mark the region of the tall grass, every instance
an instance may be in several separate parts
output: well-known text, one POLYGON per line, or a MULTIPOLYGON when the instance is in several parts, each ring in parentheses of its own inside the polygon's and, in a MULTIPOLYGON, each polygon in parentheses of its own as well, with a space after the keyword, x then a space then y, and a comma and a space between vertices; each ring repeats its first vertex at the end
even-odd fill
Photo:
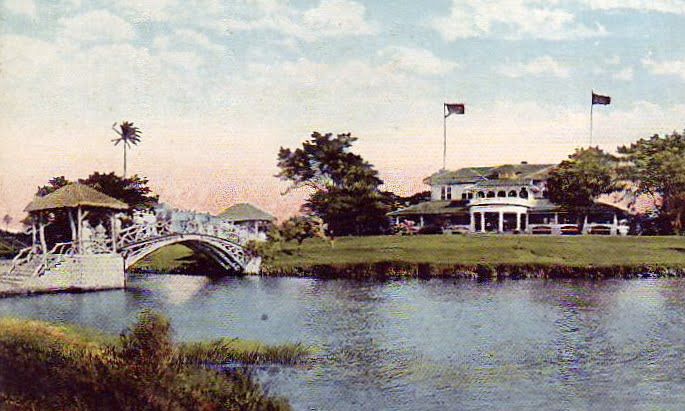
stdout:
POLYGON ((78 330, 34 321, 0 320, 0 399, 7 409, 26 409, 55 410, 69 409, 86 410, 182 410, 189 409, 212 410, 290 410, 286 400, 270 396, 245 373, 235 370, 221 372, 200 366, 195 361, 191 361, 172 343, 169 322, 162 316, 149 312, 143 312, 137 323, 118 338, 84 334, 78 330))
POLYGON ((287 365, 294 365, 302 363, 309 353, 310 349, 301 344, 286 344, 274 346, 262 344, 258 342, 227 338, 223 338, 209 342, 196 342, 179 344, 178 351, 178 358, 181 363, 188 364, 204 364, 208 363, 219 364, 231 363, 252 364, 271 364, 275 363, 287 365))

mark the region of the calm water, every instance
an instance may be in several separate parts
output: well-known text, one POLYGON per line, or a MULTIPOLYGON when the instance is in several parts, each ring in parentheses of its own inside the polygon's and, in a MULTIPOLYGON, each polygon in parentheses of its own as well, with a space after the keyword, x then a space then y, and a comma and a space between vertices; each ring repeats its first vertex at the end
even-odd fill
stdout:
POLYGON ((130 290, 84 294, 69 294, 0 299, 0 314, 82 324, 117 333, 132 322, 139 310, 150 306, 170 316, 178 340, 198 340, 227 336, 262 340, 269 343, 305 342, 321 349, 313 366, 303 368, 275 367, 258 372, 269 391, 287 396, 296 409, 427 409, 685 409, 685 280, 648 279, 593 282, 565 281, 512 281, 500 283, 478 283, 470 281, 401 281, 380 283, 283 278, 228 278, 216 281, 200 277, 151 275, 132 278, 130 290))

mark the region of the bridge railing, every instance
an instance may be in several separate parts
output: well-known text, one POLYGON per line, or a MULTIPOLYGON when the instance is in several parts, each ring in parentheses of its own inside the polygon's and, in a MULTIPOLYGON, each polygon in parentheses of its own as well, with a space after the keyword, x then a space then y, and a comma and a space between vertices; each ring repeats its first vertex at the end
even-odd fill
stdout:
POLYGON ((207 235, 220 238, 241 244, 245 243, 248 239, 240 233, 237 227, 228 227, 223 225, 211 224, 188 224, 180 225, 167 221, 160 221, 155 223, 149 223, 135 224, 124 229, 119 232, 117 244, 118 248, 124 248, 128 245, 144 241, 176 234, 182 234, 207 235))

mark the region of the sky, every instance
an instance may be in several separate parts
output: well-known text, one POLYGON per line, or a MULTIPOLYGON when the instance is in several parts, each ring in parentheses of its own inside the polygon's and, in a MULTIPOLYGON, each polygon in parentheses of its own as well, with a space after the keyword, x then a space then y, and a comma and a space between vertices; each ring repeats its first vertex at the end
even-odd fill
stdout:
POLYGON ((447 117, 447 168, 522 162, 560 162, 577 147, 588 144, 591 90, 613 97, 611 105, 594 107, 594 144, 610 151, 643 137, 685 129, 685 0, 436 0, 432 1, 292 0, 107 0, 0 0, 0 213, 13 215, 16 225, 37 187, 55 175, 77 180, 95 171, 122 173, 123 152, 112 144, 114 122, 132 121, 142 130, 142 142, 128 153, 128 172, 146 176, 163 201, 180 208, 215 213, 236 202, 251 202, 282 218, 297 211, 305 192, 282 194, 289 185, 275 178, 278 147, 297 147, 314 131, 338 133, 350 132, 359 139, 353 148, 378 169, 387 189, 406 195, 426 188, 421 180, 442 167, 443 102, 465 103, 466 115, 447 117))

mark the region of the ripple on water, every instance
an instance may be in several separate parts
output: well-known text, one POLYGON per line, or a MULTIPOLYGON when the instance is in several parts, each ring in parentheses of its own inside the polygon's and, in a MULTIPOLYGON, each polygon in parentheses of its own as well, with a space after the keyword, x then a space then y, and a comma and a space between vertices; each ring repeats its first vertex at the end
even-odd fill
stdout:
POLYGON ((134 321, 136 313, 148 307, 169 315, 178 340, 197 340, 229 336, 261 340, 268 343, 301 342, 318 347, 314 362, 304 367, 265 367, 255 371, 270 391, 289 397, 296 409, 530 409, 628 409, 677 408, 685 399, 685 280, 661 279, 590 281, 507 281, 500 283, 478 283, 470 281, 416 280, 381 282, 254 277, 213 279, 192 276, 140 275, 132 277, 129 290, 97 293, 48 295, 0 300, 0 312, 5 315, 75 323, 117 333, 134 321))

